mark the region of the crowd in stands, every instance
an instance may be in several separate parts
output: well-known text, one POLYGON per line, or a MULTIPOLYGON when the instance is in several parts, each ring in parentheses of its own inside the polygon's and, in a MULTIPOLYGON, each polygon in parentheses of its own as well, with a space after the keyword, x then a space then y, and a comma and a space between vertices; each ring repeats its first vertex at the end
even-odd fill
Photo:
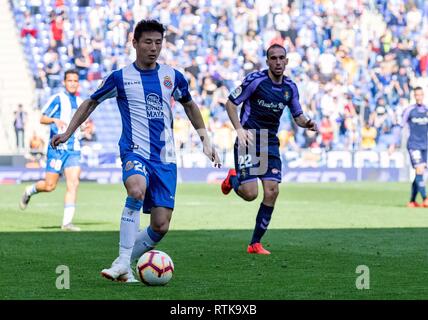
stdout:
MULTIPOLYGON (((393 150, 401 145, 401 116, 404 108, 412 103, 412 88, 422 86, 428 95, 428 2, 423 0, 309 0, 170 0, 10 0, 36 85, 38 107, 51 94, 61 87, 62 72, 69 67, 77 67, 81 82, 81 95, 85 97, 98 86, 100 80, 110 72, 134 61, 135 55, 131 41, 134 24, 144 18, 158 19, 168 28, 159 62, 169 64, 185 73, 189 81, 193 98, 200 106, 205 121, 214 134, 214 142, 225 152, 232 148, 234 135, 224 107, 229 94, 249 72, 265 68, 265 49, 275 42, 287 48, 289 62, 286 73, 299 87, 301 103, 307 116, 317 119, 321 132, 315 134, 296 127, 288 112, 284 112, 279 133, 281 148, 295 150, 303 148, 319 148, 327 150, 393 150)), ((195 147, 198 142, 179 103, 174 105, 175 120, 174 124, 177 146, 184 149, 195 147)))

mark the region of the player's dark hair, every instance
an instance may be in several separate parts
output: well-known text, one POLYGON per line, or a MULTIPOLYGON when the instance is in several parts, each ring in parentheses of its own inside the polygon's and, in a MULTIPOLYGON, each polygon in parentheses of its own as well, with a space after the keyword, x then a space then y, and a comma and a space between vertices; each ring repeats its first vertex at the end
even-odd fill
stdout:
POLYGON ((420 86, 418 86, 414 88, 414 91, 421 90, 422 90, 424 89, 420 86))
POLYGON ((286 55, 287 55, 287 51, 286 51, 285 47, 282 46, 278 44, 272 44, 266 51, 266 57, 269 58, 269 53, 271 49, 276 48, 280 48, 284 50, 285 54, 286 55))
POLYGON ((136 26, 134 30, 134 39, 138 42, 143 32, 157 32, 161 33, 162 37, 164 36, 165 28, 163 25, 156 20, 146 20, 142 19, 144 20, 139 21, 136 26))
POLYGON ((67 75, 70 74, 77 74, 75 75, 79 76, 79 72, 75 69, 67 69, 69 70, 65 71, 64 76, 64 80, 66 80, 67 75))

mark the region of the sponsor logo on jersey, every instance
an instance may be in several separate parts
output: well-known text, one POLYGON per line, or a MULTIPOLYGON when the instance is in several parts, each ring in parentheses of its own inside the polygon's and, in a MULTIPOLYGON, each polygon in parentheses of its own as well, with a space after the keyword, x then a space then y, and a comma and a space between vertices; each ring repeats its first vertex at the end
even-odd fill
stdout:
POLYGON ((278 103, 272 102, 268 103, 262 99, 258 99, 257 101, 260 106, 271 109, 276 112, 277 112, 284 109, 285 107, 285 106, 282 102, 278 103))
POLYGON ((163 118, 164 116, 162 103, 160 98, 157 94, 153 93, 151 93, 146 96, 147 109, 147 117, 152 119, 155 118, 163 118))
POLYGON ((171 78, 169 76, 165 76, 163 82, 164 86, 168 89, 170 89, 174 86, 173 85, 171 78))
POLYGON ((137 80, 133 80, 135 81, 126 81, 122 82, 124 83, 124 86, 139 85, 141 85, 141 81, 137 80))
POLYGON ((240 86, 236 88, 231 94, 231 95, 235 100, 242 92, 242 87, 240 86))
POLYGON ((127 161, 126 165, 125 166, 125 171, 129 171, 134 168, 134 163, 131 161, 127 161))
POLYGON ((424 125, 428 124, 428 117, 413 117, 412 119, 411 117, 411 122, 419 125, 424 125))

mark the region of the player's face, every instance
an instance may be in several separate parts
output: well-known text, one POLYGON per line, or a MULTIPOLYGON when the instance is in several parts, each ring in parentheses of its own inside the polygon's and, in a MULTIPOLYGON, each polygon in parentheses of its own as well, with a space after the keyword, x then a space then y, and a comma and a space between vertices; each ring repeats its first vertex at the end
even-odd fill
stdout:
POLYGON ((286 57, 285 51, 282 48, 276 47, 269 50, 269 54, 267 59, 267 63, 270 71, 271 71, 273 75, 278 76, 282 76, 285 70, 285 68, 288 62, 288 60, 286 57))
POLYGON ((136 50, 137 58, 142 64, 147 65, 151 65, 155 64, 159 56, 162 46, 163 38, 161 33, 154 31, 150 32, 143 32, 138 42, 133 38, 133 45, 136 50))
POLYGON ((74 95, 77 91, 79 87, 79 78, 77 74, 76 74, 70 73, 72 74, 67 74, 67 75, 64 81, 64 85, 67 92, 74 95))
POLYGON ((423 104, 424 98, 424 94, 423 90, 417 89, 419 90, 415 90, 414 94, 415 100, 417 104, 423 104))

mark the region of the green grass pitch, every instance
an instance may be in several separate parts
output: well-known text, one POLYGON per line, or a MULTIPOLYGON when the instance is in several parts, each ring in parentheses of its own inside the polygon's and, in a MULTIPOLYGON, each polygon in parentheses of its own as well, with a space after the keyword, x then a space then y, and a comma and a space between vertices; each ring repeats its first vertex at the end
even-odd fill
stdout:
MULTIPOLYGON (((100 270, 109 266, 118 253, 119 221, 125 198, 125 189, 120 185, 101 185, 81 182, 75 219, 75 223, 83 229, 80 233, 61 232, 58 227, 62 219, 64 184, 60 184, 54 192, 33 197, 26 211, 19 211, 18 204, 24 185, 0 186, 0 299, 204 299, 389 299, 428 299, 428 208, 409 209, 405 207, 411 185, 406 183, 282 184, 279 198, 267 233, 262 241, 273 254, 269 256, 248 255, 245 250, 251 236, 261 196, 254 202, 245 202, 232 193, 226 197, 221 194, 218 185, 190 184, 179 185, 170 231, 157 248, 170 254, 175 264, 175 273, 170 283, 164 287, 147 287, 140 283, 126 284, 107 281, 100 276, 100 270), (356 267, 363 264, 369 268, 370 289, 362 290, 356 289, 356 267), (70 289, 58 290, 55 285, 58 275, 55 268, 60 265, 67 265, 70 271, 70 289)), ((147 224, 149 216, 143 215, 141 221, 142 226, 147 224)))

